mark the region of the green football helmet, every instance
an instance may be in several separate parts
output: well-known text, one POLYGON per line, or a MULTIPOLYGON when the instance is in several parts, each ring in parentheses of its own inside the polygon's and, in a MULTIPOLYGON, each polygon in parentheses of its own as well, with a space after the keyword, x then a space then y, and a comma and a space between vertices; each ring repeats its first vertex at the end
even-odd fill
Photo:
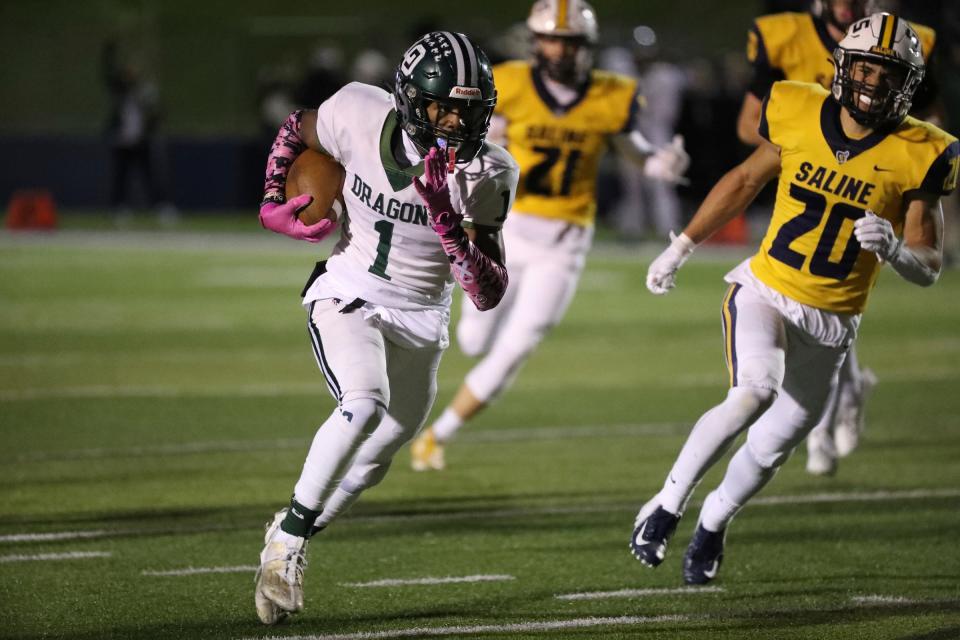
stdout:
POLYGON ((434 146, 455 148, 457 163, 471 162, 480 151, 487 133, 497 96, 490 63, 485 53, 466 36, 460 33, 437 31, 424 35, 408 49, 396 70, 394 94, 398 122, 424 156, 434 146), (437 103, 441 114, 458 111, 461 127, 455 131, 446 131, 430 120, 426 109, 431 103, 437 103))

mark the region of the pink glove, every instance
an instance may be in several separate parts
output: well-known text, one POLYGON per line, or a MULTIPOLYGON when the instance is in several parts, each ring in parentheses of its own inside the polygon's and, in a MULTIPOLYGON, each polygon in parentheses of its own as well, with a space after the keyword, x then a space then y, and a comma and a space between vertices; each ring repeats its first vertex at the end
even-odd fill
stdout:
POLYGON ((328 236, 336 227, 336 223, 332 220, 324 219, 312 225, 306 225, 297 218, 297 214, 311 204, 313 197, 308 194, 303 194, 283 203, 273 200, 265 201, 260 208, 259 218, 263 227, 290 237, 313 243, 318 243, 328 236))
POLYGON ((427 206, 430 225, 439 236, 448 236, 462 230, 463 215, 454 211, 450 198, 450 191, 447 182, 448 165, 443 153, 433 146, 424 160, 424 182, 420 181, 418 177, 414 177, 412 181, 414 187, 427 206))

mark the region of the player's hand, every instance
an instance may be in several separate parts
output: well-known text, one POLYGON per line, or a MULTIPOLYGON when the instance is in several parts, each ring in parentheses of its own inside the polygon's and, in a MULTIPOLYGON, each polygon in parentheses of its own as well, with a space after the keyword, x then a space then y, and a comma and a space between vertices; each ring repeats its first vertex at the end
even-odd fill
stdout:
POLYGON ((418 177, 413 178, 412 182, 415 189, 425 203, 428 210, 430 225, 438 235, 447 236, 461 228, 463 216, 455 211, 451 202, 450 191, 447 181, 448 170, 447 161, 442 152, 437 147, 432 147, 424 160, 424 179, 422 183, 418 177))
POLYGON ((654 179, 676 184, 681 183, 686 184, 687 180, 683 176, 690 164, 690 159, 684 148, 683 136, 675 135, 671 144, 660 148, 646 160, 643 167, 644 175, 654 179))
POLYGON ((900 247, 900 241, 894 233, 891 223, 887 220, 874 214, 872 210, 867 210, 864 217, 857 219, 854 223, 854 234, 863 249, 873 252, 883 261, 889 261, 896 254, 900 247))
POLYGON ((663 295, 669 292, 675 285, 676 272, 692 253, 696 246, 686 235, 681 233, 679 237, 670 232, 671 243, 649 266, 646 278, 646 285, 649 291, 656 295, 663 295))
POLYGON ((263 227, 290 237, 313 243, 318 243, 328 236, 336 227, 336 223, 328 218, 311 225, 306 225, 297 218, 297 214, 312 203, 313 197, 308 194, 302 194, 286 202, 279 202, 267 199, 260 207, 259 218, 263 227))

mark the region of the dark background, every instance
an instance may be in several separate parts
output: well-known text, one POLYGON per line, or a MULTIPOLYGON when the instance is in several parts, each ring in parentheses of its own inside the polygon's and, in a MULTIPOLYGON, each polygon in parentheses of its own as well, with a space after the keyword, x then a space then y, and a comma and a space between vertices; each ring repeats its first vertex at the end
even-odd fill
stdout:
MULTIPOLYGON (((93 0, 82 2, 55 0, 0 2, 0 202, 7 202, 14 190, 31 186, 50 190, 62 209, 103 209, 109 205, 110 157, 105 133, 110 105, 101 65, 104 43, 115 42, 119 57, 132 61, 159 91, 160 115, 153 154, 171 200, 181 210, 255 209, 262 186, 261 175, 274 124, 262 116, 265 93, 282 85, 296 101, 307 102, 324 84, 350 81, 352 60, 363 50, 379 49, 392 66, 419 33, 437 27, 469 33, 495 58, 509 55, 509 29, 526 18, 531 3, 502 0, 403 3, 381 0, 346 3, 268 3, 243 0, 230 2, 93 0), (318 49, 335 52, 332 73, 311 83, 312 62, 318 49)), ((691 78, 679 124, 694 162, 686 198, 696 198, 745 152, 735 140, 735 121, 748 71, 743 54, 747 29, 754 16, 804 3, 707 0, 595 0, 603 45, 633 47, 633 27, 648 24, 657 34, 656 56, 683 66, 691 78)), ((957 79, 957 2, 904 2, 903 14, 938 29, 940 83, 952 122, 960 122, 960 83, 957 79)), ((523 46, 522 30, 511 46, 523 46)))

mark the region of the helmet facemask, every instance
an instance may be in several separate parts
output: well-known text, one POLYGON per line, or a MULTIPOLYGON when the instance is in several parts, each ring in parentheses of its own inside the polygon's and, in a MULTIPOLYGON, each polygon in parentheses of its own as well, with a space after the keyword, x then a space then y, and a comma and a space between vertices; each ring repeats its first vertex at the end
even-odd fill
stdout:
POLYGON ((403 125, 404 129, 424 157, 432 146, 454 148, 458 163, 471 161, 479 152, 488 130, 495 103, 495 98, 485 100, 479 99, 470 100, 441 97, 424 92, 410 82, 401 91, 409 104, 407 121, 403 125), (440 124, 446 115, 456 111, 461 125, 455 130, 444 129, 440 124), (431 104, 436 104, 436 112, 432 118, 429 112, 431 104))
POLYGON ((915 92, 923 77, 923 70, 915 68, 906 63, 876 54, 848 51, 838 48, 835 53, 836 74, 833 83, 833 93, 838 102, 847 109, 855 121, 864 126, 875 128, 885 124, 899 122, 909 112, 915 92))
POLYGON ((592 45, 585 37, 569 36, 565 37, 539 34, 534 34, 534 56, 536 65, 551 80, 569 86, 575 86, 585 81, 594 65, 594 54, 592 45), (555 58, 547 56, 543 50, 544 40, 552 40, 564 44, 562 54, 555 58))

